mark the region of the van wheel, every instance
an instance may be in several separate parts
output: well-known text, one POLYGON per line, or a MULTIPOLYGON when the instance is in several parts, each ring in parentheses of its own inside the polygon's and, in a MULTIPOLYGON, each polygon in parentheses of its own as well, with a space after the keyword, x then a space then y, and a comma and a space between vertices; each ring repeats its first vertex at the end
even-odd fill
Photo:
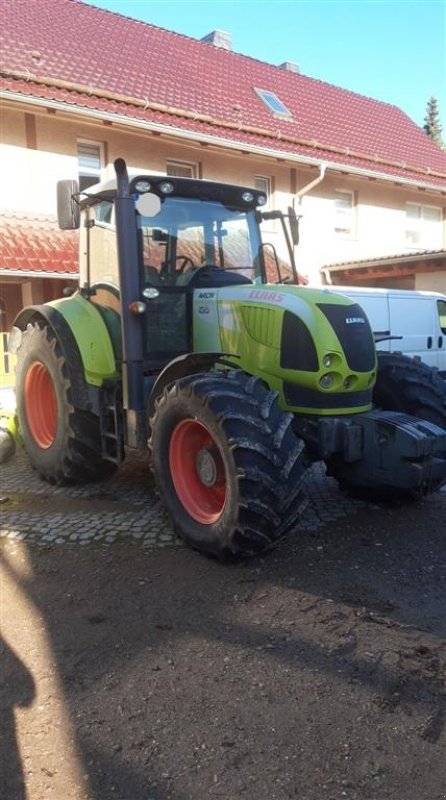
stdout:
POLYGON ((392 353, 378 352, 378 371, 377 380, 373 393, 373 399, 374 405, 384 410, 396 411, 408 414, 427 421, 446 429, 446 382, 439 375, 437 370, 416 358, 411 358, 399 353, 392 353))

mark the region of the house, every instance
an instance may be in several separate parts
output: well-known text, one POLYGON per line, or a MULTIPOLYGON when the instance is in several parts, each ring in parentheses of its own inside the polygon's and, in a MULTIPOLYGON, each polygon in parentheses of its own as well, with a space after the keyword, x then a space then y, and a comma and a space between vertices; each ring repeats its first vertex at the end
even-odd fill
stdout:
MULTIPOLYGON (((2 240, 0 306, 3 331, 8 328, 20 306, 57 296, 76 279, 76 239, 56 228, 56 181, 62 178, 79 179, 82 190, 110 173, 115 157, 123 156, 131 168, 252 185, 266 190, 271 208, 285 209, 292 204, 301 216, 301 239, 297 254, 299 270, 313 283, 365 282, 380 285, 446 290, 445 214, 446 204, 446 155, 398 108, 305 76, 294 63, 268 64, 232 51, 229 34, 216 30, 200 41, 73 0, 17 0, 2 7, 0 88, 2 93, 2 122, 0 150, 3 191, 0 203, 2 240)), ((279 234, 273 221, 266 233, 273 242, 279 234)))

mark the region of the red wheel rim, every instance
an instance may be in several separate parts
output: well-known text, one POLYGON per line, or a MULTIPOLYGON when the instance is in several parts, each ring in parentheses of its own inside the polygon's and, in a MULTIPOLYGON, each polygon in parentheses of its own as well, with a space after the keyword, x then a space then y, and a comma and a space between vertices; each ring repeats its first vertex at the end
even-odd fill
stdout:
POLYGON ((48 449, 55 441, 57 430, 57 402, 52 379, 46 367, 41 362, 35 362, 29 368, 26 375, 24 385, 24 401, 26 417, 30 432, 36 444, 43 449, 48 449))
POLYGON ((171 437, 169 449, 169 462, 172 479, 178 498, 189 515, 199 523, 209 525, 216 522, 224 510, 227 489, 224 465, 221 454, 212 435, 206 426, 194 419, 185 419, 176 426, 171 437))

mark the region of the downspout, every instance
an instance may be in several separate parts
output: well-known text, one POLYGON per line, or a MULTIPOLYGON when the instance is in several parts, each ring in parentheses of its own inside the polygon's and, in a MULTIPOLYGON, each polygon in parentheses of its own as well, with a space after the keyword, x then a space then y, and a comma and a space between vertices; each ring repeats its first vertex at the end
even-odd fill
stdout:
MULTIPOLYGON (((295 203, 297 197, 299 201, 299 205, 301 205, 301 201, 303 196, 305 195, 313 188, 323 181, 327 168, 327 164, 321 163, 319 166, 319 175, 314 179, 296 192, 294 195, 292 203, 293 204, 293 208, 295 211, 295 203)), ((294 267, 297 283, 299 283, 299 273, 296 266, 294 267)), ((294 264, 297 263, 293 252, 293 258, 294 264)), ((303 279, 304 281, 307 279, 303 279)))
POLYGON ((324 285, 332 285, 333 283, 330 269, 328 268, 321 268, 320 271, 324 277, 326 284, 324 285))
POLYGON ((319 166, 319 175, 309 183, 303 187, 295 193, 295 198, 299 198, 299 200, 306 194, 314 187, 320 183, 324 179, 327 167, 326 163, 321 163, 319 166))

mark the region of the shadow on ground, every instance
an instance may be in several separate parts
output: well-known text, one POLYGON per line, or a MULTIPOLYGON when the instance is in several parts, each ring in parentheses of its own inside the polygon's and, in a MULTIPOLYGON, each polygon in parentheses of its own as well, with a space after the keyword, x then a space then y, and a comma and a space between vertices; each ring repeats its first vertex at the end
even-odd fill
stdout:
MULTIPOLYGON (((60 755, 48 748, 48 733, 40 728, 35 698, 50 666, 57 675, 74 738, 67 746, 77 752, 83 779, 70 797, 91 800, 199 800, 207 798, 247 798, 251 800, 344 798, 352 800, 439 799, 444 795, 446 616, 446 568, 444 552, 446 497, 439 494, 412 508, 364 511, 312 535, 309 530, 259 560, 225 567, 185 549, 146 551, 125 540, 108 548, 102 545, 21 548, 11 542, 3 549, 2 570, 40 619, 52 653, 51 666, 39 659, 39 652, 7 650, 7 683, 2 692, 5 738, 4 798, 26 798, 23 781, 33 787, 28 800, 47 800, 53 796, 60 755), (28 729, 23 741, 14 729, 14 709, 18 704, 28 729)), ((26 646, 26 621, 6 598, 9 632, 15 630, 26 646)))

